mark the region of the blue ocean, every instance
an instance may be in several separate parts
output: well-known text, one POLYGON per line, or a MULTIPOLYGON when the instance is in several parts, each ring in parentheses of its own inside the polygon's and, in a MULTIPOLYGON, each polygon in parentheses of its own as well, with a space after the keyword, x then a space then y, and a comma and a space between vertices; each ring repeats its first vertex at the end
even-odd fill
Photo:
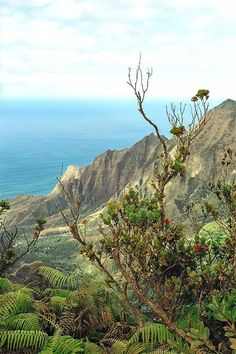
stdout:
MULTIPOLYGON (((137 105, 135 99, 126 101, 90 100, 52 100, 47 99, 41 100, 37 99, 0 99, 0 198, 12 198, 20 194, 44 195, 50 192, 56 183, 56 179, 69 165, 86 166, 98 155, 109 149, 121 149, 130 146, 154 130, 142 119, 137 110, 137 105)), ((171 102, 149 101, 146 106, 146 111, 159 125, 162 134, 169 135, 169 127, 165 117, 165 106, 171 102)))

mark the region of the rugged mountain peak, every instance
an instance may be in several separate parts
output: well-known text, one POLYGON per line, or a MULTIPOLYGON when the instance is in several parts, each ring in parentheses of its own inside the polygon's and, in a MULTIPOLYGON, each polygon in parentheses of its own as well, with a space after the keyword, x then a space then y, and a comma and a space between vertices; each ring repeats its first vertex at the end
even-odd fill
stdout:
POLYGON ((224 101, 215 108, 219 108, 223 109, 221 108, 232 109, 236 109, 236 101, 231 99, 227 99, 224 101))
POLYGON ((192 146, 194 152, 195 150, 197 154, 201 154, 203 151, 210 150, 213 155, 214 150, 223 150, 223 147, 227 147, 227 146, 236 144, 236 101, 229 99, 227 99, 219 105, 208 112, 208 114, 211 117, 206 126, 202 131, 194 142, 193 147, 192 146))

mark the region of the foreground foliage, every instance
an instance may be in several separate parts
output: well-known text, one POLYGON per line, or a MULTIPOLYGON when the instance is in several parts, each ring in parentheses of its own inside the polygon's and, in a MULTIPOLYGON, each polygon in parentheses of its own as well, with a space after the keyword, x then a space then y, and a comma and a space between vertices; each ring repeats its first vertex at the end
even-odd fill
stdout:
MULTIPOLYGON (((201 89, 192 97, 191 122, 187 127, 184 123, 185 106, 180 105, 179 110, 173 104, 167 112, 173 138, 171 144, 161 135, 158 127, 145 113, 143 105, 153 70, 148 70, 146 83, 144 82, 140 59, 134 81, 129 70, 128 82, 136 97, 140 114, 153 127, 158 138, 161 150, 155 164, 152 195, 143 196, 137 187, 130 187, 121 198, 111 200, 100 217, 100 237, 92 242, 87 231, 88 220, 79 218, 80 200, 71 201, 68 196, 70 216, 62 215, 74 240, 78 242, 81 254, 98 268, 103 275, 98 281, 80 273, 67 274, 47 266, 38 266, 38 274, 42 279, 40 287, 33 288, 13 283, 4 277, 5 267, 1 268, 0 289, 0 349, 2 353, 61 354, 72 353, 151 354, 203 354, 212 353, 221 354, 236 353, 236 181, 235 177, 236 163, 236 153, 229 147, 221 161, 220 175, 213 181, 204 181, 208 194, 200 200, 190 200, 186 205, 184 214, 174 220, 167 210, 168 184, 185 177, 192 143, 203 130, 211 117, 208 107, 209 90, 201 89)), ((4 248, 6 235, 3 239, 1 264, 5 264, 8 247, 4 248)), ((35 230, 36 241, 44 225, 44 220, 39 220, 35 230)), ((7 269, 16 261, 14 251, 10 256, 7 269)), ((9 205, 2 201, 0 212, 8 209, 9 205)), ((67 192, 61 183, 62 191, 67 192)))
MULTIPOLYGON (((122 305, 119 296, 111 291, 102 283, 95 284, 86 282, 83 286, 76 290, 69 290, 70 282, 60 287, 53 287, 42 289, 40 293, 35 289, 14 283, 4 278, 0 278, 0 353, 38 353, 43 354, 52 353, 63 354, 76 353, 99 354, 111 353, 115 354, 126 353, 173 353, 167 341, 171 340, 181 344, 181 341, 161 324, 147 324, 136 332, 134 319, 122 305), (121 312, 125 310, 125 315, 121 312)), ((52 268, 39 266, 38 271, 49 281, 47 285, 53 286, 61 278, 61 285, 66 275, 52 268)))
POLYGON ((143 327, 147 315, 151 321, 160 323, 176 336, 175 339, 168 338, 167 342, 171 349, 179 353, 232 353, 236 348, 235 320, 232 316, 235 310, 234 298, 236 262, 236 184, 234 176, 236 154, 229 148, 222 158, 220 175, 216 181, 204 181, 209 196, 199 201, 186 202, 185 214, 174 221, 166 210, 168 184, 185 176, 192 143, 203 130, 211 118, 211 114, 208 110, 209 90, 200 90, 192 98, 192 122, 186 127, 184 123, 185 106, 180 105, 179 110, 173 104, 167 112, 175 145, 168 143, 160 133, 158 126, 146 115, 143 105, 152 71, 147 71, 147 79, 144 83, 140 60, 133 83, 130 70, 128 82, 137 99, 139 111, 144 119, 154 128, 162 150, 156 161, 153 182, 153 195, 143 196, 136 187, 130 187, 126 194, 118 200, 114 199, 108 203, 106 210, 101 216, 100 231, 102 238, 97 242, 90 242, 87 236, 87 221, 83 220, 78 223, 79 209, 78 200, 71 207, 71 217, 64 218, 74 239, 80 243, 82 254, 92 262, 105 274, 108 284, 122 295, 126 304, 135 317, 139 327, 143 327), (214 222, 219 226, 220 236, 216 238, 205 225, 214 222), (224 312, 224 316, 219 317, 219 309, 224 312), (115 272, 110 267, 111 262, 114 266, 115 272))

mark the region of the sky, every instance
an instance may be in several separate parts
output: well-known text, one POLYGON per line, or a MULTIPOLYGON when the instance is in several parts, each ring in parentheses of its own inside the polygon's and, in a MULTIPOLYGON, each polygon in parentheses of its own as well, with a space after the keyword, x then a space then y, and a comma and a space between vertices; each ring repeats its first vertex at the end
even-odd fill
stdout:
POLYGON ((192 97, 199 88, 209 89, 213 99, 236 98, 236 72, 235 68, 236 58, 236 0, 0 0, 0 44, 1 66, 0 93, 2 97, 12 97, 97 98, 128 98, 132 96, 131 88, 126 84, 128 67, 135 69, 140 51, 142 55, 142 62, 144 73, 148 67, 153 69, 149 92, 150 97, 163 98, 192 97))

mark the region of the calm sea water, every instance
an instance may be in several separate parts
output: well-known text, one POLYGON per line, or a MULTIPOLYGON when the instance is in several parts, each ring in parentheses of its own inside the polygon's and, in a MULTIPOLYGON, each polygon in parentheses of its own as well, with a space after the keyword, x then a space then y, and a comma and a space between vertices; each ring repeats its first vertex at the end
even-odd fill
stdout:
MULTIPOLYGON (((137 111, 135 100, 125 101, 91 101, 69 100, 0 100, 0 198, 11 198, 21 194, 48 194, 56 184, 56 177, 60 175, 63 163, 64 170, 70 165, 83 166, 87 165, 99 154, 109 149, 120 149, 130 146, 153 131, 142 119, 137 111)), ((160 129, 163 134, 168 135, 169 128, 165 118, 165 105, 170 102, 158 102, 150 101, 147 105, 147 111, 155 121, 159 122, 160 129)))

